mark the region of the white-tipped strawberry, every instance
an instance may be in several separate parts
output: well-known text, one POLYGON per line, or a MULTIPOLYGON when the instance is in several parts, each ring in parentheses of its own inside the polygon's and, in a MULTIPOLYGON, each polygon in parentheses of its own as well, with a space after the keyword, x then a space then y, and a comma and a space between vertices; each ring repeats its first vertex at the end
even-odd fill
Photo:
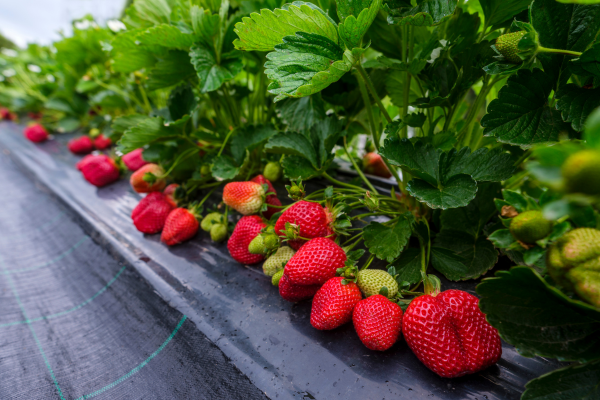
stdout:
POLYGON ((258 213, 261 209, 265 201, 265 190, 261 184, 249 181, 244 182, 232 182, 225 185, 223 192, 223 202, 243 215, 250 215, 258 213))

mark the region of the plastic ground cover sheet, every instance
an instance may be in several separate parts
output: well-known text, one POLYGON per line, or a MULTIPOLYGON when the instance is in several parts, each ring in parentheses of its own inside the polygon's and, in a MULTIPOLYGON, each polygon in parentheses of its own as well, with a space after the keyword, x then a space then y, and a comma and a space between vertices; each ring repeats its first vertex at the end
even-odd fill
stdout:
MULTIPOLYGON (((225 244, 214 244, 203 231, 188 243, 171 248, 161 245, 158 235, 143 235, 136 230, 130 219, 130 213, 141 197, 130 189, 126 178, 100 190, 86 183, 73 165, 81 158, 68 153, 65 143, 73 136, 64 134, 38 146, 28 142, 21 135, 22 127, 4 122, 0 126, 0 147, 9 151, 12 158, 19 166, 49 190, 81 219, 77 222, 105 242, 106 249, 119 254, 137 270, 169 304, 188 317, 250 380, 258 389, 272 399, 518 399, 528 380, 557 368, 559 364, 554 360, 521 357, 513 347, 503 343, 503 355, 498 364, 480 373, 455 379, 440 378, 421 364, 402 339, 387 352, 373 352, 364 347, 349 324, 333 331, 324 332, 315 330, 310 324, 310 302, 290 303, 284 301, 258 266, 250 267, 241 265, 230 258, 225 244)), ((456 288, 474 293, 475 284, 471 282, 444 282, 443 289, 456 288)), ((253 398, 251 392, 243 396, 232 395, 222 398, 253 398)), ((88 355, 95 363, 101 355, 88 351, 88 355)), ((107 318, 98 310, 94 316, 99 320, 107 318)), ((98 323, 83 319, 79 324, 98 323)), ((198 398, 193 396, 175 396, 171 398, 198 398)), ((61 248, 68 242, 64 239, 59 241, 61 248)), ((179 321, 169 324, 172 331, 179 321)), ((112 362, 118 362, 114 360, 103 360, 108 366, 112 362)), ((184 371, 194 366, 186 364, 184 371)), ((177 380, 175 372, 169 378, 177 380)), ((129 345, 140 346, 133 340, 129 345)))

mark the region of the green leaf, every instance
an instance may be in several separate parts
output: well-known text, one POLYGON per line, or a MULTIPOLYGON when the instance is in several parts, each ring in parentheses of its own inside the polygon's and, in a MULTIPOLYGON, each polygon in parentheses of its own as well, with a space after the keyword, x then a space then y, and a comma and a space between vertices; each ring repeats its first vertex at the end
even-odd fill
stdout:
POLYGON ((421 128, 426 120, 427 118, 425 114, 423 113, 411 113, 413 114, 408 114, 403 118, 403 122, 405 122, 408 126, 421 128))
POLYGON ((380 150, 380 154, 388 159, 391 164, 402 167, 410 172, 410 174, 426 181, 432 185, 437 186, 439 178, 439 160, 441 151, 432 147, 431 145, 418 141, 414 145, 409 140, 405 139, 401 141, 395 136, 388 136, 385 141, 383 146, 380 150))
POLYGON ((215 158, 212 165, 211 170, 212 175, 216 178, 225 180, 234 178, 240 173, 240 169, 230 157, 225 155, 220 156, 215 158))
POLYGON ((320 167, 326 166, 327 160, 332 158, 333 156, 332 152, 335 145, 339 138, 345 133, 343 130, 343 121, 336 116, 331 116, 319 121, 311 128, 310 134, 313 144, 313 146, 316 150, 320 167))
POLYGON ((584 134, 584 138, 588 147, 600 150, 600 108, 590 114, 586 122, 585 127, 584 134))
POLYGON ((464 265, 462 257, 458 256, 454 251, 438 247, 431 247, 431 261, 432 265, 436 270, 444 275, 447 279, 457 281, 463 279, 467 271, 467 267, 464 265))
POLYGON ((391 262, 398 257, 410 239, 414 218, 411 213, 406 213, 399 216, 399 219, 391 225, 387 226, 377 222, 372 222, 364 228, 363 233, 364 242, 370 253, 375 255, 377 258, 391 262))
POLYGON ((596 78, 600 78, 600 43, 598 43, 593 46, 584 52, 579 58, 575 59, 571 59, 569 63, 569 68, 574 74, 582 76, 591 76, 596 78))
POLYGON ((104 108, 111 109, 117 108, 122 109, 128 107, 128 103, 121 95, 110 90, 103 90, 90 97, 89 101, 90 104, 100 106, 104 108))
POLYGON ((158 140, 177 136, 177 132, 174 128, 165 126, 163 118, 158 117, 142 120, 135 126, 128 129, 124 132, 122 138, 118 143, 118 147, 121 152, 127 153, 136 149, 152 143, 158 140))
POLYGON ((186 52, 177 50, 172 50, 164 58, 157 62, 153 68, 150 71, 148 82, 148 90, 155 90, 172 86, 177 84, 183 81, 188 80, 194 77, 196 72, 191 64, 189 55, 186 52))
POLYGON ((277 108, 280 114, 281 119, 288 125, 288 129, 301 132, 307 130, 311 127, 318 121, 324 119, 326 115, 325 105, 319 93, 314 95, 305 97, 298 99, 287 99, 279 102, 277 108))
POLYGON ((137 41, 137 36, 142 30, 133 30, 123 32, 114 38, 111 44, 112 48, 113 69, 117 72, 130 73, 145 68, 149 68, 157 62, 156 56, 149 48, 139 45, 137 41))
MULTIPOLYGON (((362 9, 358 15, 347 15, 342 21, 338 27, 338 31, 347 48, 351 49, 359 46, 364 35, 367 31, 378 13, 382 0, 371 0, 371 4, 366 8, 362 9)), ((349 3, 344 1, 343 1, 338 4, 349 3)), ((365 4, 361 0, 357 2, 365 4)))
POLYGON ((551 78, 543 71, 539 69, 532 70, 522 70, 508 79, 507 83, 499 92, 498 97, 489 104, 486 114, 480 122, 484 129, 484 135, 496 137, 498 141, 527 148, 539 143, 556 142, 561 132, 568 130, 568 125, 563 122, 560 116, 560 112, 549 107, 548 98, 553 86, 551 78))
POLYGON ((268 142, 265 146, 265 150, 270 153, 292 155, 299 156, 308 160, 315 169, 319 168, 317 157, 317 155, 313 146, 309 139, 305 136, 295 132, 287 132, 283 133, 279 133, 270 138, 268 142))
POLYGON ((498 248, 505 249, 511 247, 515 243, 515 239, 510 232, 509 229, 500 229, 493 232, 488 238, 494 245, 494 246, 498 248))
POLYGON ((488 322, 498 330, 501 337, 510 344, 514 345, 521 354, 528 357, 538 355, 544 357, 557 358, 561 361, 573 361, 584 362, 600 358, 600 311, 587 304, 577 300, 572 300, 543 280, 540 275, 528 267, 515 267, 508 271, 496 272, 496 277, 483 280, 477 288, 477 292, 481 298, 479 304, 481 309, 486 315, 488 322))
POLYGON ((405 281, 414 284, 421 280, 421 253, 420 249, 414 248, 407 248, 399 255, 401 256, 390 265, 395 268, 398 275, 396 279, 400 282, 405 281))
POLYGON ((191 62, 197 73, 200 83, 200 88, 202 93, 210 92, 218 89, 226 82, 233 79, 241 72, 243 65, 241 58, 234 54, 226 56, 225 54, 221 55, 220 62, 217 62, 214 53, 203 45, 194 45, 191 49, 189 54, 191 58, 191 62))
POLYGON ((136 114, 132 114, 126 116, 118 117, 113 121, 111 127, 114 133, 122 133, 128 129, 135 126, 139 124, 143 121, 151 120, 151 117, 146 115, 136 114))
POLYGON ((458 256, 462 258, 461 262, 465 267, 463 273, 460 277, 452 280, 458 280, 475 279, 492 269, 498 260, 498 253, 491 242, 487 240, 484 235, 477 236, 466 232, 457 230, 443 229, 436 238, 435 243, 436 246, 453 251, 458 256))
POLYGON ((445 184, 440 188, 432 185, 420 179, 414 179, 410 181, 407 187, 408 192, 422 202, 426 203, 429 207, 442 209, 460 207, 467 205, 475 196, 477 191, 477 183, 468 175, 461 174, 454 176, 447 180, 445 184))
POLYGON ((600 0, 557 0, 558 2, 563 3, 567 3, 586 4, 600 4, 600 0))
POLYGON ((277 130, 270 124, 263 125, 248 126, 241 128, 231 140, 230 150, 235 160, 238 164, 241 164, 246 154, 246 151, 251 151, 271 137, 277 134, 277 130))
POLYGON ((282 43, 284 37, 294 35, 298 32, 312 33, 326 38, 338 45, 338 35, 335 23, 319 8, 309 3, 297 1, 284 8, 271 11, 267 9, 261 10, 260 14, 252 13, 249 18, 243 18, 241 22, 236 24, 234 31, 239 37, 233 44, 238 50, 253 51, 271 51, 277 45, 282 43))
POLYGON ((330 39, 320 35, 302 32, 298 32, 295 36, 287 36, 283 38, 283 43, 275 46, 275 50, 267 55, 268 60, 265 64, 265 74, 273 81, 268 87, 268 91, 276 95, 275 102, 288 97, 304 97, 318 92, 338 80, 352 68, 352 62, 344 53, 343 49, 330 39))
POLYGON ((485 17, 486 26, 493 26, 509 20, 522 11, 527 9, 531 2, 531 0, 479 0, 485 17))
POLYGON ((178 49, 182 50, 186 50, 194 44, 195 40, 194 35, 183 33, 180 29, 175 26, 166 24, 163 24, 150 28, 144 32, 140 33, 137 37, 142 44, 152 46, 152 45, 178 49))
POLYGON ((201 8, 194 4, 190 9, 190 17, 193 31, 204 44, 208 46, 213 45, 215 39, 219 33, 220 18, 219 14, 212 14, 210 10, 201 8))
POLYGON ((557 100, 556 107, 562 113, 562 117, 565 122, 570 122, 573 129, 577 131, 583 131, 584 124, 588 117, 600 104, 600 89, 585 89, 573 84, 568 84, 560 87, 556 95, 557 100))
POLYGON ((521 398, 523 400, 591 400, 600 398, 600 384, 600 360, 580 365, 572 365, 553 371, 531 381, 526 384, 526 389, 521 398))
POLYGON ((504 199, 520 213, 529 210, 527 199, 521 194, 515 191, 504 189, 502 192, 504 199))
POLYGON ((497 214, 493 199, 501 196, 501 185, 497 183, 487 183, 479 185, 477 195, 467 206, 459 208, 450 209, 442 211, 440 217, 441 231, 447 230, 462 231, 473 236, 479 235, 483 228, 492 217, 497 214))
POLYGON ((285 156, 281 164, 283 168, 285 176, 290 179, 297 179, 302 178, 302 180, 307 180, 321 175, 321 173, 314 167, 311 164, 306 158, 299 156, 285 156))
POLYGON ((181 85, 173 90, 169 95, 168 106, 171 118, 174 121, 181 119, 185 114, 192 114, 192 112, 195 108, 197 104, 195 96, 190 85, 181 85))
MULTIPOLYGON (((398 24, 402 26, 408 24, 415 26, 428 26, 437 25, 443 22, 453 14, 456 8, 457 0, 422 0, 418 5, 407 11, 403 8, 397 9, 388 9, 389 13, 388 20, 389 24, 398 24)), ((400 2, 402 6, 404 2, 400 2)))
MULTIPOLYGON (((394 105, 401 108, 404 104, 404 90, 406 79, 406 73, 398 70, 392 70, 387 76, 385 83, 388 94, 394 105)), ((411 79, 409 94, 409 104, 411 104, 419 98, 419 89, 418 84, 415 79, 411 79)))

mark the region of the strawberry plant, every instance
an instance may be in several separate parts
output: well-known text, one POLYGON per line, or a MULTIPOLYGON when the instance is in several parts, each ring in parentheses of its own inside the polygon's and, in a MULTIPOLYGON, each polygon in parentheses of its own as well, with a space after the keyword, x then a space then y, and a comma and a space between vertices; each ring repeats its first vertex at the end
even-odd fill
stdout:
MULTIPOLYGON (((33 45, 18 52, 5 51, 0 57, 0 103, 7 108, 2 118, 12 119, 9 109, 25 118, 26 111, 55 133, 82 128, 87 135, 70 142, 69 148, 79 155, 102 149, 107 154, 86 156, 78 165, 87 180, 99 187, 114 182, 127 167, 134 191, 148 194, 132 212, 133 223, 142 233, 162 233, 163 243, 174 245, 194 237, 199 227, 216 242, 225 241, 233 260, 245 264, 265 263, 261 267, 285 300, 296 302, 314 297, 310 323, 317 329, 328 330, 352 321, 360 339, 369 349, 383 351, 404 340, 426 367, 444 378, 479 372, 501 358, 500 337, 524 355, 551 357, 575 363, 529 382, 522 399, 560 396, 570 399, 598 397, 600 349, 595 338, 600 322, 600 217, 600 67, 600 5, 597 1, 545 0, 318 0, 314 1, 134 0, 115 29, 99 27, 90 17, 78 21, 73 34, 47 48, 33 45), (442 282, 476 280, 479 299, 461 290, 443 290, 442 282), (574 388, 564 395, 563 384, 574 388)), ((48 138, 40 124, 26 130, 32 142, 48 138)))

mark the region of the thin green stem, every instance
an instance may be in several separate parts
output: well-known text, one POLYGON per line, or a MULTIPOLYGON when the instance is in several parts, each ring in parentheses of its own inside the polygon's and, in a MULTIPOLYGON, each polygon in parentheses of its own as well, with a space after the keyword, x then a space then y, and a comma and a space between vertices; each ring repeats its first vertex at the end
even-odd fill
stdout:
POLYGON ((552 53, 568 55, 578 57, 579 57, 583 54, 580 52, 571 51, 567 50, 559 49, 546 48, 540 45, 537 49, 538 54, 539 53, 552 53))
POLYGON ((228 133, 217 155, 217 157, 221 156, 222 153, 228 141, 235 129, 231 129, 228 133))
POLYGON ((356 68, 359 72, 359 73, 377 104, 388 123, 392 123, 392 119, 388 113, 381 100, 378 95, 376 90, 368 75, 362 66, 363 65, 357 64, 356 68))
POLYGON ((378 192, 368 179, 367 179, 362 171, 359 167, 354 159, 348 150, 346 137, 344 136, 343 140, 344 150, 347 156, 350 160, 358 174, 365 183, 375 194, 379 194, 378 192))
POLYGON ((328 174, 325 172, 323 172, 322 176, 326 179, 333 183, 338 185, 341 186, 354 189, 360 190, 364 192, 364 189, 357 186, 340 181, 332 177, 328 174))

